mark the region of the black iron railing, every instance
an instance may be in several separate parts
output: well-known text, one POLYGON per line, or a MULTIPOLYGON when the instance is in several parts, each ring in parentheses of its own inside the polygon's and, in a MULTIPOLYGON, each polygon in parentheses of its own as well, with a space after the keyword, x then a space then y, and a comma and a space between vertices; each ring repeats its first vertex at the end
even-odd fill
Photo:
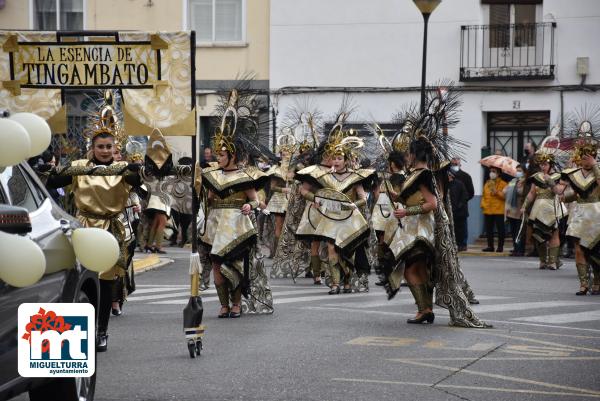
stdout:
POLYGON ((556 23, 513 24, 499 25, 470 25, 461 27, 460 81, 519 80, 554 79, 555 66, 554 59, 554 40, 556 23))

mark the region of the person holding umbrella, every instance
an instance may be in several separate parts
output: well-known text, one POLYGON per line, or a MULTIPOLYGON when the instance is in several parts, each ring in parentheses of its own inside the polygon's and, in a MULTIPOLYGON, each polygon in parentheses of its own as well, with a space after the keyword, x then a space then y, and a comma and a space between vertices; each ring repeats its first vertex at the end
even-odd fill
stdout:
POLYGON ((504 189, 507 184, 500 178, 501 170, 497 167, 491 167, 489 171, 489 179, 485 182, 481 202, 481 208, 484 215, 485 228, 487 239, 487 247, 483 249, 483 252, 494 252, 494 225, 498 233, 498 246, 495 252, 503 252, 505 234, 504 223, 504 189))

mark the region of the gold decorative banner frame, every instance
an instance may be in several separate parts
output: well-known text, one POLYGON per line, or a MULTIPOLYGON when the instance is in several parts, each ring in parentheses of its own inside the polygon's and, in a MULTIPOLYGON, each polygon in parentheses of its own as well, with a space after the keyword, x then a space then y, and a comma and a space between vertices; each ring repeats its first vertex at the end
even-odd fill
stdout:
POLYGON ((116 42, 112 41, 76 42, 35 42, 17 41, 17 35, 11 35, 3 45, 3 50, 9 54, 10 70, 10 82, 3 81, 3 87, 19 94, 20 88, 58 89, 73 88, 124 88, 150 89, 161 81, 160 49, 167 47, 164 42, 140 41, 116 42))
POLYGON ((50 123, 54 133, 64 133, 66 129, 66 114, 63 106, 65 89, 100 89, 111 88, 123 90, 123 109, 126 113, 125 129, 128 135, 143 135, 157 127, 171 135, 195 136, 194 77, 194 46, 193 32, 119 32, 85 31, 71 33, 24 31, 0 31, 0 109, 6 109, 12 112, 30 112, 40 115, 50 123))

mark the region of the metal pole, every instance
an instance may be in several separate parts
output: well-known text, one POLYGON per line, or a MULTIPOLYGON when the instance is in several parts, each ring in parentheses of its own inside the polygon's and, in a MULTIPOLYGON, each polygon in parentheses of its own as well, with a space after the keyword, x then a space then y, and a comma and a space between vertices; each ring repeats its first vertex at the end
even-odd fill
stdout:
MULTIPOLYGON (((197 116, 195 113, 195 132, 191 139, 192 171, 192 183, 191 181, 192 189, 192 253, 198 253, 198 239, 196 223, 198 211, 198 205, 199 201, 197 197, 200 194, 196 194, 194 187, 195 179, 195 168, 197 160, 197 142, 196 138, 197 132, 197 116)), ((191 67, 190 65, 191 75, 191 109, 195 111, 196 103, 196 74, 195 70, 196 34, 195 30, 190 32, 190 59, 191 67)))
POLYGON ((423 45, 422 66, 421 93, 421 97, 420 110, 422 114, 425 112, 425 97, 426 75, 426 68, 427 48, 427 44, 428 22, 430 14, 422 14, 424 19, 424 30, 423 45))

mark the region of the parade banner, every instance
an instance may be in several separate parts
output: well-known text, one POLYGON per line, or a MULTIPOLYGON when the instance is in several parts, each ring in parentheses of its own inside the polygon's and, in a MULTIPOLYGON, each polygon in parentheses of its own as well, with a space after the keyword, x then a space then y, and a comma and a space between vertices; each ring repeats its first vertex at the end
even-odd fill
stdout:
POLYGON ((62 43, 40 42, 34 43, 20 42, 15 47, 10 58, 13 81, 17 81, 22 88, 63 88, 67 87, 116 88, 152 88, 159 79, 160 75, 159 55, 149 42, 103 43, 62 43))
POLYGON ((195 108, 192 103, 194 92, 193 86, 194 50, 190 32, 82 32, 76 36, 63 36, 60 32, 0 31, 0 108, 13 112, 30 112, 40 115, 48 121, 54 133, 65 133, 67 128, 67 113, 64 102, 65 90, 74 89, 83 90, 122 89, 124 125, 128 135, 148 135, 157 127, 165 135, 177 135, 194 136, 196 131, 195 108))

